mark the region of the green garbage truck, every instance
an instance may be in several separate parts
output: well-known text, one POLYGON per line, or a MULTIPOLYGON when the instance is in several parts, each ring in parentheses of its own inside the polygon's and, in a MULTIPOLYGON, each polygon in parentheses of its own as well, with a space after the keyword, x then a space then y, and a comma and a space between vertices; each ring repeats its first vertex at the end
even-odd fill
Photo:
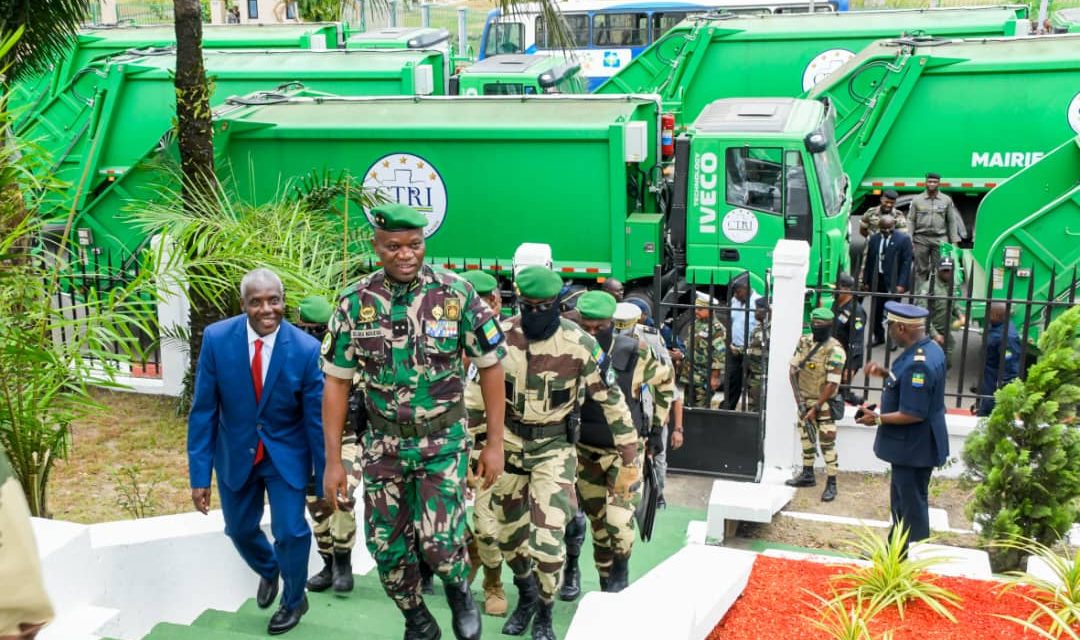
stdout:
MULTIPOLYGON (((628 283, 629 291, 649 291, 657 269, 699 283, 721 285, 748 269, 760 291, 778 238, 805 239, 813 246, 812 273, 833 273, 847 264, 846 231, 850 199, 831 133, 831 111, 821 102, 791 98, 717 100, 672 146, 659 143, 659 101, 653 96, 544 96, 425 98, 283 95, 265 104, 234 104, 219 109, 214 125, 219 168, 233 178, 237 196, 256 203, 276 197, 282 185, 315 171, 362 176, 364 185, 387 199, 416 207, 428 216, 428 256, 450 269, 484 268, 496 273, 509 272, 517 247, 526 242, 550 244, 556 268, 569 278, 589 281, 612 276, 628 283)), ((95 245, 136 249, 145 240, 128 222, 123 210, 131 202, 155 197, 162 179, 149 168, 131 172, 98 196, 76 221, 79 238, 92 238, 95 245)))
POLYGON ((1026 6, 995 6, 989 7, 815 13, 811 15, 715 16, 687 20, 679 24, 595 91, 600 94, 655 93, 662 97, 665 109, 675 115, 677 125, 688 124, 713 100, 729 97, 800 96, 871 43, 882 38, 895 38, 905 33, 942 38, 969 38, 1014 35, 1028 26, 1026 6))
MULTIPOLYGON (((9 108, 21 110, 18 122, 22 122, 42 104, 65 90, 68 84, 93 62, 135 49, 152 50, 174 47, 176 43, 175 30, 171 25, 160 26, 98 27, 81 31, 73 38, 71 47, 65 55, 53 62, 49 71, 20 81, 12 87, 9 108)), ((273 25, 203 25, 203 46, 207 49, 306 49, 319 50, 340 48, 343 44, 344 32, 342 23, 306 23, 273 25)))
POLYGON ((537 54, 500 54, 488 57, 465 68, 451 78, 451 94, 468 96, 485 95, 536 95, 553 93, 570 94, 586 93, 587 80, 581 73, 581 65, 577 62, 569 62, 560 56, 537 54))
MULTIPOLYGON (((174 82, 175 56, 170 48, 149 53, 145 51, 119 55, 102 62, 93 63, 60 94, 47 102, 20 132, 19 138, 39 145, 51 159, 49 166, 42 168, 65 185, 47 193, 42 209, 46 219, 66 218, 70 208, 81 209, 99 190, 126 172, 169 132, 176 108, 174 82)), ((264 51, 224 50, 205 52, 204 61, 212 89, 211 105, 219 105, 231 96, 240 96, 298 82, 309 89, 359 95, 444 95, 446 91, 445 58, 440 52, 424 50, 306 51, 270 50, 264 51)))
POLYGON ((837 109, 837 139, 844 168, 854 184, 857 211, 864 200, 886 188, 908 193, 921 191, 927 171, 941 174, 941 188, 952 196, 971 230, 979 200, 988 191, 1080 132, 1080 33, 1018 38, 925 41, 907 38, 879 41, 868 47, 808 93, 807 98, 827 101, 837 109))

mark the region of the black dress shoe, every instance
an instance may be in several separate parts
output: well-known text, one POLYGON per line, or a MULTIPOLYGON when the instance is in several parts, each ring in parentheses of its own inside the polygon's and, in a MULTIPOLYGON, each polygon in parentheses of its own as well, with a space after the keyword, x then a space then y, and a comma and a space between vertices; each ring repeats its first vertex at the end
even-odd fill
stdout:
POLYGON ((297 626, 303 616, 308 610, 308 602, 305 595, 299 607, 291 610, 287 609, 283 606, 278 609, 273 615, 268 625, 268 633, 271 635, 278 635, 286 632, 297 626))
POLYGON ((260 578, 260 582, 257 591, 257 606, 264 609, 270 607, 278 595, 279 581, 279 575, 276 573, 272 579, 260 578))

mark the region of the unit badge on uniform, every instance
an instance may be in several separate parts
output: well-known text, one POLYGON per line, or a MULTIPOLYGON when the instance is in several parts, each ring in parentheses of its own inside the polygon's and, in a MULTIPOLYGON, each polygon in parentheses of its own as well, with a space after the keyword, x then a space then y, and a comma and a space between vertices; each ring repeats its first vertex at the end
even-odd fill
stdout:
POLYGON ((914 362, 926 362, 926 357, 925 352, 920 347, 916 352, 912 358, 914 362))
POLYGON ((365 305, 360 308, 359 314, 359 319, 364 322, 370 322, 374 320, 376 316, 376 310, 374 306, 369 305, 365 305))
POLYGON ((925 384, 925 374, 922 372, 916 372, 912 374, 911 383, 913 388, 922 388, 925 384))
POLYGON ((320 351, 323 356, 327 355, 331 351, 333 343, 333 333, 327 332, 322 342, 320 351))
POLYGON ((445 304, 445 308, 446 318, 451 321, 458 321, 460 317, 460 302, 456 299, 448 299, 445 304))
POLYGON ((442 307, 437 306, 432 308, 431 313, 434 319, 439 322, 443 316, 443 311, 442 307))

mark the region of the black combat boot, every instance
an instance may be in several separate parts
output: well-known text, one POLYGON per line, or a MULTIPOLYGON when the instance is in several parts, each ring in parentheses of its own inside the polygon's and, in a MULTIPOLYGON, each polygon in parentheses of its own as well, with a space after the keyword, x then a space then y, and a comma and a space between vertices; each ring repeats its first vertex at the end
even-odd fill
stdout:
POLYGON ((816 480, 814 474, 814 470, 812 466, 804 466, 801 474, 785 482, 786 486, 799 487, 811 487, 816 485, 816 480))
POLYGON ((603 591, 614 593, 620 592, 628 586, 628 564, 629 558, 623 558, 615 557, 606 582, 606 587, 603 591))
POLYGON ((418 607, 403 611, 405 618, 405 625, 404 640, 441 640, 441 631, 435 619, 427 608, 422 602, 418 607))
POLYGON ((351 550, 335 550, 334 555, 333 578, 333 589, 337 592, 352 592, 354 585, 354 579, 351 564, 351 550))
POLYGON ((826 487, 821 497, 821 502, 831 502, 837 497, 837 491, 836 476, 829 476, 827 479, 826 487))
POLYGON ((558 595, 559 599, 565 601, 574 601, 580 594, 580 579, 579 556, 575 555, 567 555, 564 568, 563 583, 558 595))
POLYGON ((514 577, 514 583, 518 591, 518 600, 514 610, 510 615, 502 629, 502 634, 516 636, 522 636, 528 628, 537 610, 539 603, 539 594, 538 585, 534 574, 530 574, 524 578, 514 577))
POLYGON ((324 560, 324 565, 323 569, 309 579, 306 584, 308 590, 312 592, 322 592, 329 588, 333 583, 333 575, 334 555, 321 553, 320 551, 319 556, 324 560))
POLYGON ((532 627, 532 640, 557 640, 552 624, 553 618, 553 609, 554 603, 545 603, 541 600, 538 604, 535 620, 532 627))
POLYGON ((481 617, 479 609, 474 601, 468 584, 464 582, 444 584, 447 599, 452 615, 452 625, 455 637, 459 640, 481 640, 481 617))

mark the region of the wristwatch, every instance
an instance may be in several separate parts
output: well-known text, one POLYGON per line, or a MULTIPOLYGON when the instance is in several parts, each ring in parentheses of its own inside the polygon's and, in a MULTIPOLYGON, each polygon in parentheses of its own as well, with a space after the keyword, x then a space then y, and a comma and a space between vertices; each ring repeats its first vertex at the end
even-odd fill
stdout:
POLYGON ((878 428, 879 427, 883 425, 881 414, 876 414, 875 417, 875 424, 878 428))

